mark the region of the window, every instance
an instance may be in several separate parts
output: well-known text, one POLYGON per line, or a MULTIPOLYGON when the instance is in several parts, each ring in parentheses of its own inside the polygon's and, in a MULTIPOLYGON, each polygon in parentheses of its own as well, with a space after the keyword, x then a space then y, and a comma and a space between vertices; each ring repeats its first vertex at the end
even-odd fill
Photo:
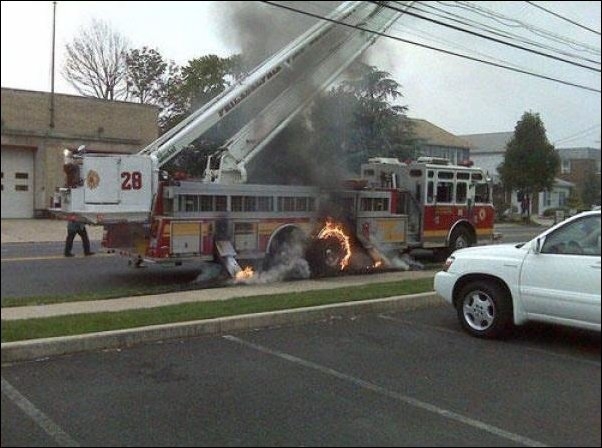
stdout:
POLYGON ((487 184, 476 184, 475 189, 475 203, 488 203, 489 201, 489 185, 487 184))
POLYGON ((467 184, 465 183, 458 183, 456 186, 456 203, 465 204, 467 199, 467 184))
POLYGON ((551 206, 551 192, 545 191, 543 193, 543 201, 545 206, 547 207, 551 206))
POLYGON ((601 229, 601 223, 600 216, 588 216, 572 222, 558 229, 554 232, 547 236, 544 245, 541 253, 554 254, 583 255, 600 256, 601 252, 601 245, 600 241, 601 229))
POLYGON ((465 172, 458 172, 457 175, 457 179, 462 180, 468 180, 470 177, 469 173, 465 172))
POLYGON ((411 169, 409 175, 410 173, 410 177, 422 177, 422 170, 418 169, 411 169))
POLYGON ((213 211, 213 196, 204 195, 200 195, 200 211, 213 211))
POLYGON ((242 212, 243 210, 243 197, 241 196, 232 196, 231 199, 231 211, 234 212, 242 212))
POLYGON ((451 203, 453 200, 453 196, 454 182, 437 182, 437 192, 436 203, 451 203))
POLYGON ((273 198, 268 196, 264 196, 262 197, 258 197, 257 200, 257 211, 264 212, 269 212, 273 211, 273 198))
POLYGON ((441 171, 438 174, 438 178, 441 179, 452 179, 454 178, 454 174, 453 172, 441 171))
POLYGON ((387 211, 389 208, 389 202, 388 198, 361 198, 360 207, 361 211, 387 211))
POLYGON ((215 210, 218 211, 226 211, 227 209, 227 197, 225 196, 216 196, 215 199, 215 210))
POLYGON ((570 162, 571 161, 562 159, 561 162, 561 174, 569 174, 570 172, 570 162))
POLYGON ((483 177, 481 173, 472 173, 471 177, 473 181, 479 181, 483 179, 483 177))
POLYGON ((28 179, 28 173, 17 172, 16 174, 15 172, 15 179, 28 179))
POLYGON ((256 197, 252 196, 244 196, 244 211, 247 212, 252 212, 256 211, 256 197))
POLYGON ((561 206, 566 206, 567 204, 567 196, 565 191, 561 191, 557 194, 559 195, 558 205, 561 206))
POLYGON ((16 191, 28 191, 28 186, 26 185, 16 185, 15 188, 16 191))
POLYGON ((199 197, 195 195, 180 195, 178 201, 179 202, 178 207, 180 211, 185 212, 194 212, 199 210, 199 205, 198 203, 199 197))
POLYGON ((434 185, 432 181, 430 181, 428 182, 427 193, 427 203, 433 203, 434 201, 434 185))
POLYGON ((297 197, 299 198, 295 198, 295 211, 301 212, 307 210, 307 198, 303 197, 297 197))
POLYGON ((279 197, 278 200, 278 211, 285 212, 293 212, 295 209, 295 201, 294 203, 295 198, 293 197, 279 197))

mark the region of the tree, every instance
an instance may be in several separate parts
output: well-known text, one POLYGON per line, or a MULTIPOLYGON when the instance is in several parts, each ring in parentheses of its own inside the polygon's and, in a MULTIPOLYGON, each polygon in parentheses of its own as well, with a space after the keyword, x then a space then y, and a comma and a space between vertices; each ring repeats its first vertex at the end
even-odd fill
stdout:
POLYGON ((167 83, 166 77, 168 65, 158 51, 144 46, 142 49, 130 49, 126 56, 126 61, 127 71, 126 78, 128 93, 130 97, 135 99, 142 104, 159 104, 165 96, 165 87, 167 83))
POLYGON ((586 175, 581 193, 581 198, 583 203, 586 207, 590 207, 594 205, 600 205, 601 201, 601 179, 599 174, 596 173, 592 166, 592 168, 586 175))
POLYGON ((409 152, 405 145, 410 135, 404 121, 406 107, 392 105, 392 101, 400 97, 399 84, 390 78, 388 73, 362 63, 356 63, 348 73, 345 81, 315 99, 310 109, 301 114, 269 144, 251 166, 250 175, 253 182, 312 184, 328 187, 338 185, 340 180, 349 178, 352 173, 358 173, 360 165, 370 157, 377 156, 406 158, 409 152))
POLYGON ((125 81, 127 69, 126 60, 128 45, 127 40, 117 32, 113 31, 107 23, 101 21, 93 20, 91 27, 80 31, 80 35, 75 38, 72 43, 66 45, 67 58, 63 70, 63 75, 76 89, 82 95, 112 100, 125 98, 127 94, 127 87, 125 81))
POLYGON ((547 140, 545 128, 539 114, 530 112, 525 112, 516 126, 512 139, 508 142, 503 163, 498 168, 502 182, 507 190, 521 190, 526 196, 527 203, 531 203, 532 194, 545 190, 550 191, 554 185, 555 177, 559 170, 560 164, 560 159, 552 144, 547 140))
MULTIPOLYGON (((207 55, 189 61, 187 65, 179 70, 171 70, 165 89, 166 94, 163 112, 160 118, 161 134, 167 131, 222 92, 232 83, 240 72, 239 66, 240 58, 237 54, 226 59, 215 55, 207 55)), ((199 140, 183 151, 165 166, 168 171, 186 171, 189 175, 200 176, 204 172, 206 156, 216 151, 229 134, 220 123, 214 127, 199 140)))

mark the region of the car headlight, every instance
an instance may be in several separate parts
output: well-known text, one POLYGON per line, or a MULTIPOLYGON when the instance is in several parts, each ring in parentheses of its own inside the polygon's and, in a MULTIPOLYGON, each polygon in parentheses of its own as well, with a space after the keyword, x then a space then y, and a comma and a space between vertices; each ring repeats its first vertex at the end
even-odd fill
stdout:
POLYGON ((443 269, 444 272, 447 272, 455 260, 455 256, 451 256, 447 258, 444 264, 443 269))

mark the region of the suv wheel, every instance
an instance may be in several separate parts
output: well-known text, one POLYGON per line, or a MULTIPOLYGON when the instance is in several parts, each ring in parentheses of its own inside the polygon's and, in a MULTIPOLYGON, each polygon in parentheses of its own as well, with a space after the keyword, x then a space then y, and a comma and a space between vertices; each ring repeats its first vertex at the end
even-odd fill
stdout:
POLYGON ((512 306, 511 299, 503 288, 494 282, 488 281, 474 281, 464 286, 460 291, 456 303, 456 308, 458 317, 464 329, 469 333, 474 336, 485 338, 496 338, 504 335, 510 327, 512 323, 512 306))

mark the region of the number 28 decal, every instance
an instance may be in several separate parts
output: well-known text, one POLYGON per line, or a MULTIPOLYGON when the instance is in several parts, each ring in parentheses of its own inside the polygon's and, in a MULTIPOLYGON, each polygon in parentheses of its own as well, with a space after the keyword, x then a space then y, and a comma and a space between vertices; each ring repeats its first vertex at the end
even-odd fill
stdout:
POLYGON ((121 189, 124 190, 138 190, 142 188, 142 176, 140 172, 136 171, 132 172, 122 172, 121 175, 122 180, 121 189))

